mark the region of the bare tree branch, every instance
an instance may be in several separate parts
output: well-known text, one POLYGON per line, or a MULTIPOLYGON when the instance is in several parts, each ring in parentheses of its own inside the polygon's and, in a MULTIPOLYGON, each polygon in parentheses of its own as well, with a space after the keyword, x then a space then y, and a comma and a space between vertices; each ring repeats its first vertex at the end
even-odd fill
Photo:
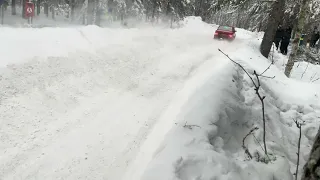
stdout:
POLYGON ((301 80, 302 79, 307 70, 307 69, 309 65, 309 61, 304 71, 301 76, 301 80))
POLYGON ((297 160, 296 171, 294 175, 295 175, 295 180, 298 180, 298 173, 299 165, 300 153, 301 137, 302 131, 301 133, 302 129, 302 123, 295 119, 293 119, 296 125, 299 130, 299 136, 298 145, 297 160))
POLYGON ((248 72, 247 71, 241 64, 237 62, 232 59, 220 49, 218 49, 221 53, 225 55, 228 59, 240 67, 248 76, 251 80, 255 87, 257 87, 256 83, 255 82, 248 72))
POLYGON ((268 154, 266 144, 266 127, 265 110, 265 106, 264 102, 265 96, 261 96, 260 92, 259 92, 261 85, 260 81, 259 76, 255 70, 254 71, 254 75, 256 78, 257 82, 254 81, 252 77, 244 67, 240 64, 232 59, 225 53, 222 50, 218 49, 221 53, 225 55, 228 59, 237 65, 245 72, 252 82, 253 83, 255 92, 259 99, 261 103, 262 107, 262 111, 263 129, 263 133, 264 151, 266 156, 268 157, 268 154))

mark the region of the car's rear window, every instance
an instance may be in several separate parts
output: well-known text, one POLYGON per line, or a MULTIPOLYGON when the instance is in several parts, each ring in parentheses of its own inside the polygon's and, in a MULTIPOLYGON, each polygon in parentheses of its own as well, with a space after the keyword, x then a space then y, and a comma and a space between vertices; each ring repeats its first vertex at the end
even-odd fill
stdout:
POLYGON ((232 31, 232 27, 226 26, 220 26, 219 25, 218 30, 228 31, 232 31))

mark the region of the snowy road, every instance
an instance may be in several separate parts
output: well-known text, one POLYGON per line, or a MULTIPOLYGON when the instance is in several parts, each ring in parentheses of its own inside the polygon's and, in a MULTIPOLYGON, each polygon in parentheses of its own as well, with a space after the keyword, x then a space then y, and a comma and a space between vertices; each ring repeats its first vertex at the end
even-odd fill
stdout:
MULTIPOLYGON (((7 47, 1 49, 7 62, 13 61, 18 63, 0 69, 0 179, 106 179, 117 180, 122 178, 125 171, 129 168, 139 149, 159 118, 167 109, 174 99, 191 77, 198 73, 199 68, 209 61, 213 64, 226 63, 220 57, 217 47, 231 51, 241 45, 241 40, 231 43, 212 41, 212 31, 191 30, 183 29, 176 30, 164 29, 146 29, 102 30, 97 28, 69 29, 57 29, 56 33, 63 33, 59 40, 43 38, 56 30, 49 29, 34 30, 22 29, 6 36, 17 36, 22 32, 37 36, 35 42, 42 43, 29 50, 35 53, 20 57, 29 47, 19 50, 19 43, 10 42, 7 47), (17 51, 8 51, 15 46, 17 51)), ((28 41, 27 38, 20 41, 28 41)))

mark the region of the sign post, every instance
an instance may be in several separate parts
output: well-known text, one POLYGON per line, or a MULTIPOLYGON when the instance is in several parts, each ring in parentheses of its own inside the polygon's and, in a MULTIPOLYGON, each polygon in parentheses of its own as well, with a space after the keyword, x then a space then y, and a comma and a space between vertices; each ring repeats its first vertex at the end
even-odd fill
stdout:
POLYGON ((1 23, 3 26, 4 22, 4 0, 0 0, 0 4, 1 18, 1 23))
POLYGON ((35 14, 34 12, 35 8, 34 3, 30 2, 26 2, 25 6, 24 9, 25 7, 25 12, 24 17, 28 19, 28 23, 31 24, 32 22, 32 20, 35 14))

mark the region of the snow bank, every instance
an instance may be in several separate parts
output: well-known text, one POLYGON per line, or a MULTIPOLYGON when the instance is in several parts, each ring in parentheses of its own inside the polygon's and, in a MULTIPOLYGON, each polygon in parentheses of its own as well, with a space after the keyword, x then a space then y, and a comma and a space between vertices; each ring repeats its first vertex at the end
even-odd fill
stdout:
MULTIPOLYGON (((305 70, 305 67, 298 65, 300 63, 296 63, 294 68, 292 72, 292 76, 289 80, 283 73, 288 56, 284 56, 275 52, 274 59, 276 63, 270 67, 270 69, 264 74, 267 76, 275 76, 275 79, 265 79, 266 84, 265 87, 272 91, 274 96, 289 104, 298 104, 305 105, 312 104, 317 106, 320 105, 318 100, 319 94, 319 88, 320 86, 316 83, 310 83, 310 81, 301 80, 301 76, 300 72, 305 70)), ((270 64, 270 62, 265 60, 265 59, 259 52, 260 38, 252 38, 249 42, 247 46, 252 48, 243 49, 239 49, 239 56, 231 56, 239 61, 244 63, 248 68, 257 70, 257 71, 262 73, 270 64)), ((309 65, 310 69, 308 73, 312 74, 316 73, 319 67, 314 65, 309 65)))
MULTIPOLYGON (((265 78, 261 78, 262 93, 266 95, 265 99, 267 119, 267 131, 269 140, 268 145, 271 150, 272 154, 285 157, 291 166, 290 165, 291 174, 295 173, 297 145, 299 134, 298 129, 293 120, 298 120, 305 123, 302 129, 302 139, 299 175, 301 175, 301 171, 307 159, 315 136, 318 130, 319 125, 318 118, 320 114, 320 99, 319 95, 320 89, 320 85, 309 81, 301 80, 299 72, 306 70, 302 65, 296 62, 291 78, 287 78, 284 74, 284 62, 286 63, 288 56, 281 55, 276 52, 274 56, 276 64, 271 66, 264 75, 270 77, 275 76, 275 79, 265 78)), ((232 56, 236 59, 244 64, 251 72, 254 68, 258 73, 262 73, 270 64, 270 61, 266 61, 259 52, 259 45, 261 41, 257 39, 254 39, 247 45, 252 48, 245 50, 239 50, 239 53, 248 55, 244 56, 232 56)), ((252 90, 247 92, 244 95, 252 102, 248 104, 258 108, 259 108, 260 101, 255 97, 252 82, 251 84, 247 77, 248 85, 252 90)), ((310 65, 309 73, 314 74, 318 71, 318 67, 314 65, 310 65)))
POLYGON ((268 166, 253 162, 245 163, 237 160, 243 159, 241 156, 237 157, 232 152, 237 151, 241 145, 241 138, 245 135, 246 131, 237 131, 235 123, 239 126, 246 122, 248 108, 243 108, 243 98, 240 94, 241 83, 241 76, 236 68, 229 62, 224 62, 217 67, 211 68, 211 72, 207 70, 207 77, 202 80, 196 91, 189 96, 188 100, 180 110, 176 119, 171 123, 174 123, 173 127, 167 134, 165 139, 154 153, 153 158, 142 178, 143 180, 178 179, 188 180, 197 179, 209 180, 213 178, 220 179, 244 179, 242 180, 272 179, 271 173, 283 179, 290 177, 289 169, 279 171, 278 167, 289 166, 285 160, 280 159, 276 162, 276 166, 268 166))
MULTIPOLYGON (((295 170, 297 146, 299 131, 295 125, 293 119, 305 121, 302 132, 301 156, 299 174, 301 175, 302 168, 307 159, 315 135, 320 124, 317 120, 320 115, 320 102, 317 94, 320 90, 320 85, 302 82, 295 79, 288 79, 277 66, 272 65, 265 75, 276 77, 271 79, 261 77, 261 94, 266 96, 265 101, 267 125, 266 129, 267 135, 267 146, 270 153, 266 160, 272 160, 268 165, 258 161, 263 157, 262 132, 261 102, 256 96, 252 82, 240 69, 226 63, 223 68, 212 68, 211 76, 209 74, 180 110, 172 128, 166 135, 164 139, 160 138, 149 139, 149 141, 162 142, 152 154, 152 159, 142 177, 143 180, 172 179, 191 180, 195 179, 208 180, 214 179, 265 180, 279 179, 284 180, 292 180, 295 170), (245 144, 256 160, 248 161, 242 147, 242 141, 245 135, 255 127, 259 128, 255 133, 247 138, 245 144)), ((248 32, 240 29, 237 34, 240 39, 248 39, 245 44, 233 51, 221 48, 225 52, 232 58, 242 64, 252 74, 254 69, 260 74, 271 64, 259 53, 259 46, 261 39, 261 34, 248 32)))

